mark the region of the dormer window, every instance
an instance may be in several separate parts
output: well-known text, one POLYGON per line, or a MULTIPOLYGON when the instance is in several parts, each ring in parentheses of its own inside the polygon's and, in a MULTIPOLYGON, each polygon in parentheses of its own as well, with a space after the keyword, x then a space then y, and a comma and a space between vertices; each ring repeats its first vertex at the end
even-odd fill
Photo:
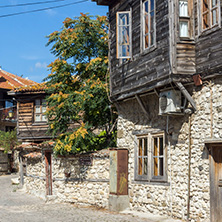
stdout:
POLYGON ((218 24, 218 7, 218 0, 201 0, 202 2, 202 30, 204 30, 212 27, 218 24))
POLYGON ((156 28, 155 23, 155 0, 147 0, 143 2, 142 21, 142 32, 143 46, 143 50, 144 50, 154 45, 155 43, 155 32, 156 28))
POLYGON ((127 11, 123 12, 117 12, 117 58, 122 59, 132 58, 131 57, 131 13, 130 11, 127 11))
POLYGON ((190 17, 189 16, 188 0, 180 0, 179 3, 179 36, 183 38, 184 36, 184 38, 188 38, 190 37, 189 30, 190 17))

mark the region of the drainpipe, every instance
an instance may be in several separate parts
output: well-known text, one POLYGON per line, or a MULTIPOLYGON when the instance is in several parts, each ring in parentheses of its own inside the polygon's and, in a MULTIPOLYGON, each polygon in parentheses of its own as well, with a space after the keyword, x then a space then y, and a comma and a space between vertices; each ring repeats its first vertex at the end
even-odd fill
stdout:
POLYGON ((189 130, 188 134, 189 132, 188 137, 188 183, 187 187, 188 186, 187 207, 187 221, 189 221, 190 217, 190 188, 191 172, 191 114, 189 117, 189 130))

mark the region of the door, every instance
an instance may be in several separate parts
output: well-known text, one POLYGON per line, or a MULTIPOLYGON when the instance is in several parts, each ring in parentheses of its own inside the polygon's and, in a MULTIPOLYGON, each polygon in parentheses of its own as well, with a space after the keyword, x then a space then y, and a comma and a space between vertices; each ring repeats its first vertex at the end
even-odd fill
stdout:
POLYGON ((211 214, 211 222, 222 222, 222 145, 214 145, 216 146, 211 146, 210 155, 210 196, 211 214))
POLYGON ((52 195, 52 174, 51 159, 51 153, 50 151, 46 151, 45 154, 45 161, 46 177, 46 195, 52 195))

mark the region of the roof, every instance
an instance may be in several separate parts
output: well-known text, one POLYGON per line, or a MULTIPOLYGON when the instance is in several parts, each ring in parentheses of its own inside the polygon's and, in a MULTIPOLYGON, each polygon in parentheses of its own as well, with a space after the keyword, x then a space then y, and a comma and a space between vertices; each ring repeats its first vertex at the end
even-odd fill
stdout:
POLYGON ((3 89, 7 89, 11 90, 18 87, 30 86, 31 85, 37 84, 37 83, 31 80, 12 74, 1 69, 0 70, 0 88, 3 89))
POLYGON ((13 91, 15 92, 19 92, 23 93, 28 92, 45 92, 46 87, 46 83, 45 82, 43 83, 35 83, 34 85, 22 86, 14 89, 13 91))

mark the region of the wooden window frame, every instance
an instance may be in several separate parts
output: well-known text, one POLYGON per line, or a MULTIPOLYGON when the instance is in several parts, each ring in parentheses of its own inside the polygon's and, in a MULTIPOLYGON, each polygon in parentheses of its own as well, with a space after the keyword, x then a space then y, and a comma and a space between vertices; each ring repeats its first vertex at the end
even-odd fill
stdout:
POLYGON ((152 10, 151 11, 150 4, 151 6, 150 1, 152 0, 141 0, 141 39, 142 51, 149 51, 149 49, 155 47, 156 43, 156 0, 154 0, 154 9, 152 10), (151 34, 152 32, 150 28, 151 24, 150 25, 151 12, 154 12, 153 20, 154 24, 153 31, 153 43, 151 43, 151 34), (148 24, 147 33, 146 31, 146 16, 148 16, 148 24), (145 3, 148 3, 148 12, 145 12, 145 3), (146 48, 146 45, 146 36, 148 36, 148 44, 146 48))
POLYGON ((205 31, 215 27, 220 26, 221 17, 220 14, 220 0, 217 0, 217 4, 214 6, 212 6, 213 2, 213 0, 200 0, 201 2, 200 1, 201 7, 200 5, 201 11, 200 15, 201 25, 201 31, 205 31), (204 27, 204 16, 207 15, 207 13, 209 17, 208 20, 208 27, 204 27), (212 17, 213 15, 213 11, 216 11, 217 17, 217 22, 213 24, 213 21, 212 17), (204 10, 204 2, 205 2, 208 1, 208 7, 206 11, 202 11, 204 10))
MULTIPOLYGON (((165 157, 167 157, 165 141, 165 135, 164 133, 161 133, 157 134, 152 134, 151 137, 151 181, 166 181, 167 179, 166 174, 167 176, 167 171, 166 166, 167 166, 166 162, 167 158, 165 157), (163 142, 162 147, 163 151, 162 155, 157 155, 155 152, 155 145, 154 140, 157 139, 158 139, 159 142, 161 137, 163 142), (155 171, 158 170, 159 172, 159 168, 156 168, 155 165, 155 159, 159 160, 158 161, 158 166, 160 165, 160 161, 161 157, 163 160, 162 165, 163 163, 162 176, 158 171, 158 175, 154 175, 156 174, 155 171)), ((160 145, 158 142, 158 147, 159 149, 160 145)))
POLYGON ((192 35, 191 24, 191 1, 189 0, 179 0, 178 7, 179 22, 178 26, 179 32, 179 38, 183 40, 190 39, 192 35), (181 15, 180 12, 180 2, 187 2, 187 15, 181 15), (183 24, 183 22, 187 23, 187 36, 183 36, 181 35, 181 31, 180 26, 182 22, 183 24))
MULTIPOLYGON (((46 99, 45 101, 45 99, 35 99, 34 110, 34 122, 36 123, 47 122, 47 120, 43 120, 44 116, 45 117, 47 116, 43 113, 46 111, 43 111, 43 104, 45 104, 46 104, 46 99), (36 120, 36 115, 40 115, 40 120, 38 120, 40 121, 36 120), (37 107, 38 106, 39 106, 40 112, 38 112, 36 111, 37 107), (40 101, 40 104, 38 105, 37 106, 37 101, 40 101)), ((46 109, 46 105, 45 106, 46 109)))
POLYGON ((129 11, 120 11, 116 13, 116 39, 117 55, 117 59, 123 59, 121 60, 130 59, 132 56, 132 30, 131 13, 132 15, 131 10, 129 11), (122 44, 120 42, 121 36, 120 32, 121 30, 120 26, 124 27, 128 27, 129 29, 128 44, 124 44, 129 47, 129 55, 125 56, 122 55, 122 48, 121 50, 122 44), (122 25, 118 22, 120 22, 120 15, 123 14, 127 14, 129 17, 129 23, 126 25, 122 25))
POLYGON ((161 132, 157 134, 151 134, 151 133, 144 135, 138 135, 134 138, 136 139, 134 154, 135 152, 135 160, 134 175, 134 179, 135 181, 148 182, 167 182, 167 155, 165 139, 165 132, 161 132), (162 138, 163 144, 163 153, 160 157, 159 155, 158 157, 154 155, 154 139, 156 138, 162 138), (162 168, 163 166, 162 175, 155 175, 154 171, 155 169, 154 162, 154 158, 161 158, 163 159, 162 164, 163 162, 162 168), (140 144, 139 140, 144 140, 146 139, 147 141, 147 156, 145 155, 141 155, 139 154, 140 144), (144 158, 147 158, 147 172, 145 175, 142 171, 142 173, 139 173, 140 168, 139 163, 140 165, 140 160, 138 159, 142 159, 142 169, 144 169, 144 158))

